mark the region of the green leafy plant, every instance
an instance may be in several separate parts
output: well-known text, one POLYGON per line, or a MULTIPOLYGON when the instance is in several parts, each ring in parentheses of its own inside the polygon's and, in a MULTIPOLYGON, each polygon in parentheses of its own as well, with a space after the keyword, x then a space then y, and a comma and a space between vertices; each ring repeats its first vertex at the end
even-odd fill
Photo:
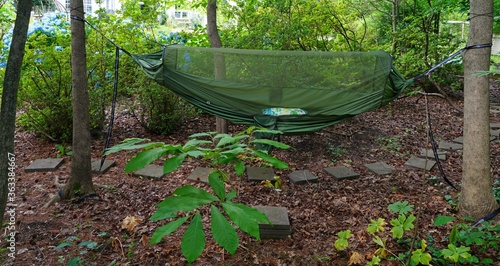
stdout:
MULTIPOLYGON (((482 223, 475 227, 467 223, 475 221, 470 217, 461 217, 461 220, 454 224, 450 232, 448 249, 443 249, 442 251, 436 252, 436 256, 442 257, 445 259, 461 263, 490 264, 494 261, 490 258, 485 258, 479 259, 477 256, 470 254, 471 248, 475 248, 481 252, 485 252, 489 250, 500 250, 500 238, 498 238, 500 231, 500 225, 496 225, 492 222, 487 221, 482 223)), ((452 222, 456 221, 456 217, 452 216, 439 216, 434 219, 434 225, 438 226, 442 226, 452 222)))
MULTIPOLYGON (((225 184, 228 174, 217 168, 209 174, 209 185, 212 192, 189 185, 175 189, 172 196, 165 199, 157 205, 158 209, 149 219, 153 221, 169 220, 168 223, 156 229, 151 238, 150 244, 159 243, 164 237, 169 235, 185 224, 187 225, 181 241, 181 251, 189 263, 194 262, 201 254, 205 247, 205 233, 203 229, 203 223, 202 214, 207 214, 211 217, 210 222, 211 233, 215 241, 229 253, 234 254, 239 244, 239 241, 235 226, 252 236, 260 240, 259 223, 270 223, 266 215, 251 207, 233 201, 237 195, 236 189, 226 193, 225 184)), ((270 145, 276 148, 286 149, 290 146, 268 139, 257 139, 251 134, 258 133, 268 133, 276 134, 280 132, 251 127, 234 135, 226 134, 218 134, 213 132, 192 134, 184 145, 173 145, 160 142, 149 142, 144 139, 127 139, 122 143, 107 150, 105 155, 124 150, 144 149, 127 163, 125 171, 130 172, 140 169, 152 163, 163 156, 168 156, 162 168, 165 174, 175 171, 188 157, 195 159, 200 158, 209 162, 214 166, 233 164, 235 173, 240 177, 246 169, 245 162, 253 163, 262 161, 274 167, 281 169, 288 167, 286 163, 270 155, 265 151, 254 149, 255 145, 260 144, 270 145)))
POLYGON ((335 241, 334 246, 337 250, 341 251, 347 248, 348 246, 348 239, 350 239, 352 237, 351 232, 350 230, 345 230, 337 233, 337 234, 339 238, 335 241))
POLYGON ((272 188, 277 191, 279 192, 282 191, 282 190, 284 186, 282 182, 280 177, 279 176, 275 176, 274 175, 273 180, 265 180, 261 182, 262 185, 266 187, 272 188))
POLYGON ((329 147, 328 149, 328 153, 330 154, 332 163, 333 162, 336 162, 347 152, 346 148, 341 147, 343 146, 339 146, 337 147, 329 147))
POLYGON ((57 151, 58 151, 56 155, 58 159, 59 158, 65 156, 70 156, 72 155, 71 146, 65 146, 61 144, 57 144, 56 147, 57 151))
POLYGON ((379 137, 381 138, 377 138, 376 141, 377 142, 381 143, 383 149, 395 154, 399 153, 399 152, 401 148, 401 143, 399 138, 395 137, 379 137))
MULTIPOLYGON (((92 241, 82 241, 76 245, 79 249, 79 253, 80 256, 74 256, 71 260, 68 261, 67 266, 71 266, 84 265, 85 263, 84 259, 80 257, 82 255, 86 255, 89 251, 97 249, 100 245, 96 242, 92 241)), ((75 244, 75 241, 79 239, 79 237, 75 236, 71 236, 66 239, 53 249, 58 250, 59 250, 69 246, 71 246, 75 244)), ((63 260, 65 259, 61 258, 59 259, 65 261, 63 260)))

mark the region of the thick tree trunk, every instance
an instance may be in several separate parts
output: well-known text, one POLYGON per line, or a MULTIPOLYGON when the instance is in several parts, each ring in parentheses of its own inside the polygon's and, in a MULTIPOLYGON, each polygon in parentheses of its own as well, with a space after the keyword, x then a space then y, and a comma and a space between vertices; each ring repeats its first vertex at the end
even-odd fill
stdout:
POLYGON ((3 88, 0 115, 0 145, 0 224, 2 224, 7 202, 14 204, 15 198, 15 183, 16 179, 15 162, 16 164, 14 148, 15 124, 17 101, 18 90, 28 30, 32 5, 32 0, 19 0, 17 7, 17 12, 7 64, 3 84, 3 88))
MULTIPOLYGON (((498 205, 493 195, 492 186, 490 151, 489 101, 489 76, 476 76, 477 71, 484 70, 489 70, 491 48, 485 48, 466 50, 464 57, 464 138, 462 186, 460 202, 460 213, 465 216, 471 216, 478 219, 496 209, 498 205)), ((492 43, 492 16, 487 14, 493 14, 493 0, 470 0, 470 27, 468 39, 468 45, 492 43)))
POLYGON ((70 199, 76 196, 86 195, 96 193, 92 183, 91 162, 91 144, 88 89, 86 62, 85 35, 85 29, 83 5, 83 0, 71 0, 71 41, 72 93, 73 119, 73 141, 72 145, 73 153, 71 167, 71 175, 63 189, 62 188, 61 199, 70 199))
MULTIPOLYGON (((216 13, 217 5, 217 0, 209 0, 207 6, 207 31, 210 43, 212 47, 221 49, 222 45, 219 34, 218 34, 216 13)), ((225 66, 224 57, 216 55, 214 59, 215 61, 215 79, 225 79, 225 66)), ((216 117, 216 131, 219 133, 228 133, 228 122, 220 117, 216 117)))

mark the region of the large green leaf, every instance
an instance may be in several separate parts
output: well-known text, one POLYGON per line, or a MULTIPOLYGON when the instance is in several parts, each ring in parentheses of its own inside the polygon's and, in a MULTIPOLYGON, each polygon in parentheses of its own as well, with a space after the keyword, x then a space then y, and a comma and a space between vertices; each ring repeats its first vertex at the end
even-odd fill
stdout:
POLYGON ((283 169, 288 168, 288 164, 276 158, 269 155, 264 152, 257 150, 250 150, 253 154, 272 164, 275 167, 279 169, 283 169))
POLYGON ((196 157, 204 156, 206 154, 199 150, 193 150, 191 151, 186 152, 189 156, 197 158, 196 157))
POLYGON ((225 136, 224 136, 221 138, 219 140, 216 147, 221 147, 225 146, 229 144, 233 144, 233 143, 237 142, 237 139, 229 135, 225 136))
POLYGON ((260 240, 260 234, 259 230, 258 223, 270 223, 266 215, 260 212, 254 208, 249 207, 245 205, 231 202, 223 202, 222 205, 224 209, 234 223, 242 230, 259 240, 260 240))
POLYGON ((164 213, 180 211, 190 211, 200 207, 203 205, 211 203, 216 200, 218 200, 218 198, 214 196, 215 200, 211 199, 205 199, 189 196, 173 196, 167 198, 158 204, 158 208, 163 208, 162 212, 164 213))
POLYGON ((126 164, 125 170, 126 174, 143 168, 150 164, 162 156, 166 154, 167 150, 165 147, 158 147, 160 148, 156 148, 148 150, 143 151, 139 153, 126 164))
POLYGON ((216 134, 216 132, 203 132, 201 133, 196 133, 189 136, 189 138, 207 137, 211 137, 211 136, 216 134))
POLYGON ((214 201, 218 200, 218 198, 205 190, 189 185, 185 185, 185 186, 178 188, 174 190, 173 194, 181 196, 188 196, 203 199, 214 201))
POLYGON ((227 150, 220 153, 228 156, 236 157, 236 156, 245 152, 245 149, 239 146, 236 147, 230 150, 227 150))
POLYGON ((155 221, 157 221, 169 218, 173 218, 177 217, 174 210, 173 212, 170 206, 165 206, 160 208, 150 217, 150 220, 155 221))
POLYGON ((226 194, 225 189, 224 182, 221 180, 219 171, 214 171, 210 173, 208 178, 210 186, 211 186, 217 196, 223 201, 225 200, 226 194))
POLYGON ((238 176, 242 176, 244 173, 246 169, 246 167, 243 161, 242 160, 238 160, 235 165, 234 167, 235 171, 238 176))
POLYGON ((187 154, 184 153, 176 156, 174 156, 166 160, 163 166, 163 170, 164 174, 167 174, 172 172, 176 170, 183 162, 187 154))
POLYGON ((194 147, 198 147, 204 144, 212 144, 212 142, 211 141, 195 139, 190 139, 183 147, 183 149, 186 150, 194 147))
POLYGON ((439 216, 434 219, 434 224, 435 226, 439 226, 444 225, 456 219, 452 216, 439 216))
POLYGON ((103 155, 107 155, 121 151, 126 150, 140 149, 141 148, 148 147, 153 144, 154 145, 159 144, 157 143, 149 143, 149 139, 135 138, 129 138, 127 139, 126 139, 121 143, 107 149, 106 150, 103 155), (147 141, 148 143, 145 143, 138 145, 138 143, 145 142, 147 141))
POLYGON ((181 249, 183 254, 187 259, 188 263, 192 263, 200 256, 203 251, 205 247, 206 242, 202 224, 202 219, 200 213, 196 213, 193 218, 189 226, 185 232, 182 239, 181 245, 181 249))
POLYGON ((290 146, 281 142, 276 141, 268 139, 255 139, 251 142, 254 143, 263 144, 272 146, 278 148, 285 149, 289 149, 290 147, 290 146))
POLYGON ((226 219, 219 210, 218 208, 213 205, 211 207, 211 230, 213 237, 217 243, 225 249, 233 256, 239 244, 239 241, 237 233, 235 229, 226 219))
POLYGON ((186 222, 189 217, 190 216, 187 216, 173 221, 156 229, 151 238, 150 244, 155 244, 160 242, 163 237, 168 235, 175 231, 179 227, 185 222, 186 222))

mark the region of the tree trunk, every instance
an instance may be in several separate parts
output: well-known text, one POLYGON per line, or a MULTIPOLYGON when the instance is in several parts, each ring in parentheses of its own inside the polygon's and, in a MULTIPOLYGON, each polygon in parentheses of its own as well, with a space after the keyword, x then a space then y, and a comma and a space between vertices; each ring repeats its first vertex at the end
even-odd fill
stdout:
MULTIPOLYGON (((207 6, 207 31, 210 43, 212 47, 217 48, 221 48, 222 44, 218 33, 217 24, 217 18, 216 14, 217 6, 217 0, 209 0, 207 6)), ((214 62, 215 60, 215 79, 225 79, 225 64, 223 56, 215 55, 214 62)), ((228 133, 228 122, 220 117, 216 117, 216 132, 221 133, 228 133)))
POLYGON ((17 11, 15 24, 12 36, 12 40, 3 83, 3 88, 0 115, 0 145, 0 224, 3 224, 3 219, 7 204, 7 202, 15 204, 15 155, 14 148, 15 126, 16 110, 18 90, 27 36, 32 6, 32 0, 19 0, 17 7, 17 11))
POLYGON ((72 85, 73 126, 73 139, 72 148, 73 152, 71 164, 71 175, 63 189, 62 188, 61 199, 70 199, 76 196, 88 195, 95 193, 92 181, 91 164, 91 143, 89 109, 88 88, 86 62, 85 36, 84 9, 83 0, 71 0, 71 49, 72 85))
MULTIPOLYGON (((466 50, 464 57, 464 140, 462 186, 460 202, 460 211, 463 216, 471 216, 478 219, 486 215, 498 207, 492 191, 492 180, 490 169, 491 165, 490 154, 489 96, 489 76, 475 76, 474 74, 481 70, 489 71, 491 48, 485 48, 466 50)), ((491 15, 486 14, 493 14, 493 0, 470 0, 470 12, 471 16, 468 40, 468 45, 492 43, 492 29, 493 19, 491 15)))

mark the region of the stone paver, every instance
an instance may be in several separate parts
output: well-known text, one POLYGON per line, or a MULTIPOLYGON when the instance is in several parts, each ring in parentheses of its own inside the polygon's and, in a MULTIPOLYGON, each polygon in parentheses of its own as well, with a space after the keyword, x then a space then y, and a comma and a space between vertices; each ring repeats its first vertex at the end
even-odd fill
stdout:
POLYGON ((395 169, 393 166, 389 165, 384 162, 374 162, 376 163, 365 164, 365 168, 366 167, 371 171, 376 174, 380 175, 384 175, 391 174, 395 169))
POLYGON ((436 163, 434 160, 427 159, 421 158, 414 156, 413 156, 403 165, 419 169, 424 169, 431 170, 432 168, 436 163))
POLYGON ((25 172, 36 172, 53 171, 57 170, 59 166, 63 163, 64 159, 65 158, 48 158, 46 159, 38 159, 33 162, 27 167, 25 168, 25 172))
POLYGON ((263 213, 267 216, 271 223, 272 224, 263 223, 265 224, 259 224, 259 230, 261 238, 284 238, 288 237, 291 233, 291 228, 289 219, 287 209, 283 207, 267 206, 254 206, 257 210, 263 213))
POLYGON ((490 123, 490 128, 493 129, 500 129, 500 123, 490 123))
MULTIPOLYGON (((459 136, 461 137, 458 137, 454 139, 453 138, 453 142, 460 143, 458 144, 463 144, 463 136, 459 136)), ((491 130, 490 133, 491 133, 490 136, 490 141, 496 140, 497 136, 495 136, 495 134, 493 130, 491 130)))
MULTIPOLYGON (((432 149, 420 149, 420 157, 425 158, 434 159, 434 153, 432 149)), ((437 150, 437 152, 439 160, 446 160, 447 156, 446 157, 446 152, 444 151, 437 150)))
POLYGON ((110 169, 112 167, 116 165, 116 162, 113 160, 105 160, 101 168, 101 159, 94 159, 96 160, 92 160, 91 165, 92 173, 100 174, 104 173, 110 169))
POLYGON ((332 167, 324 168, 324 169, 327 173, 334 177, 338 180, 351 179, 355 179, 359 177, 360 176, 359 174, 344 166, 334 166, 336 167, 332 167))
POLYGON ((490 136, 494 137, 493 138, 493 140, 499 137, 500 137, 500 130, 490 130, 490 136))
POLYGON ((194 181, 196 182, 209 183, 208 177, 213 170, 214 169, 202 167, 198 167, 188 176, 188 180, 194 181))
POLYGON ((290 179, 294 184, 301 184, 311 182, 317 182, 318 180, 318 178, 308 170, 298 170, 289 174, 288 176, 290 179))
POLYGON ((248 181, 255 181, 274 180, 274 172, 272 168, 262 167, 248 167, 247 170, 248 181))
POLYGON ((443 141, 439 143, 439 149, 446 150, 450 151, 461 150, 463 149, 463 145, 459 143, 447 142, 443 141))
POLYGON ((153 165, 149 165, 144 168, 136 171, 133 174, 133 176, 145 177, 146 178, 158 180, 162 178, 164 176, 163 171, 163 166, 153 165))

